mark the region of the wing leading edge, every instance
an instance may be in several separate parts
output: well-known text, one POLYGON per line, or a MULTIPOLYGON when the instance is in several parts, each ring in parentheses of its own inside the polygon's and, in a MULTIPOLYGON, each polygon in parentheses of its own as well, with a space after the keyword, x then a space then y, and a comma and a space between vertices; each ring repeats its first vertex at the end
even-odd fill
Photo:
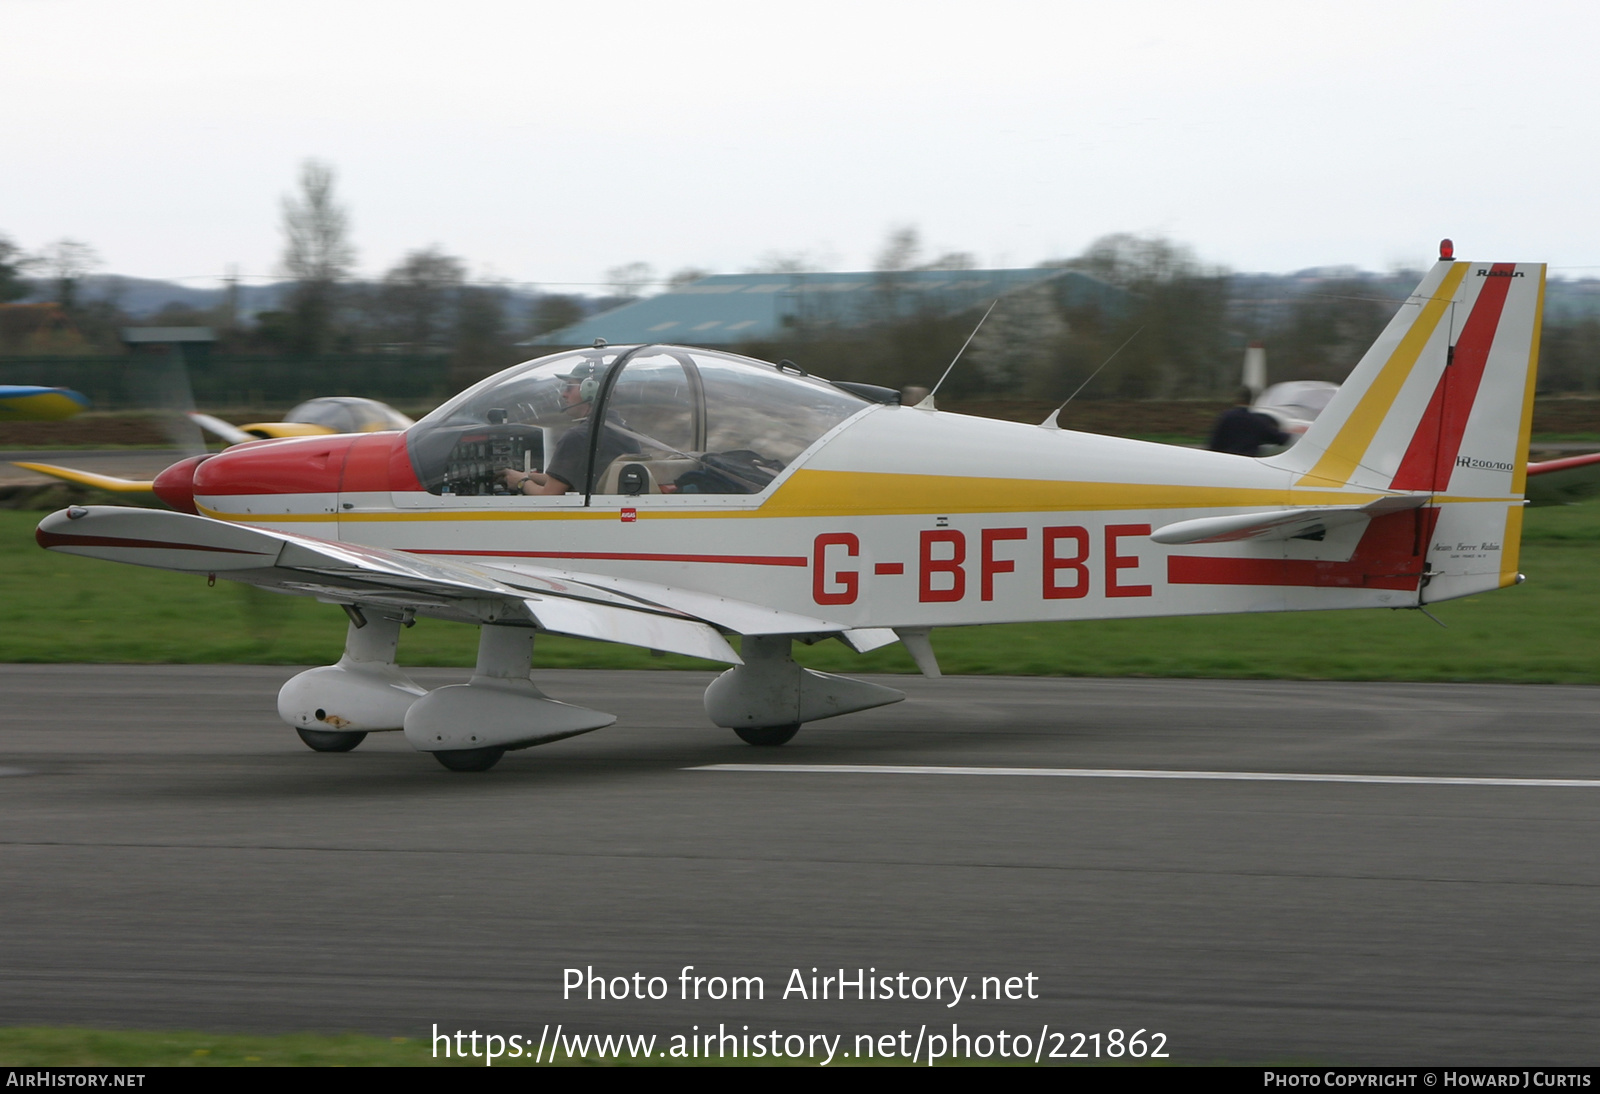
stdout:
POLYGON ((651 600, 637 591, 624 592, 589 584, 570 575, 554 578, 479 567, 456 561, 240 526, 190 514, 112 506, 87 506, 54 512, 39 524, 35 537, 42 547, 64 553, 188 573, 207 574, 340 604, 385 606, 470 624, 525 622, 545 631, 644 647, 735 664, 743 662, 715 627, 695 616, 651 600))

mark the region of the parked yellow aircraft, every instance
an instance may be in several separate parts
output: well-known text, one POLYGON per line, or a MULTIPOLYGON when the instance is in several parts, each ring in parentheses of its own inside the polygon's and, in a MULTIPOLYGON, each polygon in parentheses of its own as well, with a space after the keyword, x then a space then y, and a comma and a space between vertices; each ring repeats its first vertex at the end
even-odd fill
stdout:
MULTIPOLYGON (((280 422, 260 422, 236 426, 210 415, 188 411, 189 419, 230 445, 265 439, 320 436, 407 429, 415 422, 385 403, 360 397, 317 397, 292 408, 280 422)), ((16 461, 14 465, 44 475, 113 493, 149 494, 153 492, 152 481, 121 478, 45 463, 16 461)), ((60 389, 34 389, 48 391, 60 389)))

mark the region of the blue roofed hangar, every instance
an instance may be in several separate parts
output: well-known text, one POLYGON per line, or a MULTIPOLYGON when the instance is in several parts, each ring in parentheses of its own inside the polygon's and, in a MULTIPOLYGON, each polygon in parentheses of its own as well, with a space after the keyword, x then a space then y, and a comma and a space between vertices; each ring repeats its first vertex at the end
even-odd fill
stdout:
POLYGON ((598 338, 613 344, 668 342, 721 347, 784 338, 804 331, 845 330, 887 320, 906 320, 921 314, 953 314, 1047 282, 1062 301, 1070 305, 1100 303, 1113 305, 1124 296, 1123 291, 1082 273, 1056 268, 931 270, 855 273, 776 273, 709 276, 667 292, 631 302, 542 335, 524 345, 575 346, 591 344, 598 338))

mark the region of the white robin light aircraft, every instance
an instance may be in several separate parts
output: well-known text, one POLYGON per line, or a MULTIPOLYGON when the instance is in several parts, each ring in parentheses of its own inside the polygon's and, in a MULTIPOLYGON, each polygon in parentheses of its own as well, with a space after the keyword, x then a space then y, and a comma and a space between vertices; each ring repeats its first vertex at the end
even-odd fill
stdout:
POLYGON ((506 752, 601 728, 614 716, 548 699, 529 678, 534 636, 548 631, 683 653, 730 663, 704 695, 709 718, 754 744, 783 744, 803 723, 901 700, 893 688, 799 668, 790 644, 835 636, 862 652, 900 639, 926 674, 938 674, 927 634, 936 627, 1022 621, 1358 608, 1414 608, 1517 583, 1526 457, 1545 270, 1543 265, 1440 260, 1295 447, 1261 460, 1068 431, 996 421, 874 400, 881 390, 833 385, 799 371, 709 350, 664 345, 602 346, 532 360, 475 385, 406 431, 256 442, 175 464, 157 479, 156 492, 179 512, 80 506, 47 516, 36 538, 52 550, 240 581, 342 605, 351 620, 340 662, 300 673, 280 690, 279 713, 316 750, 348 750, 369 731, 394 730, 453 770, 485 770, 506 752), (469 683, 424 691, 395 664, 401 626, 419 615, 480 625, 478 663, 469 683))

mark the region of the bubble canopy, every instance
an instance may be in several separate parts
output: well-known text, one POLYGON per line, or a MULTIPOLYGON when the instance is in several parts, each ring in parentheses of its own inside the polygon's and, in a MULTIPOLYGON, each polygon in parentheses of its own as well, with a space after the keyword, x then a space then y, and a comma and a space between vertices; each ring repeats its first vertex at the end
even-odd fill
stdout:
POLYGON ((793 460, 836 425, 873 405, 870 401, 798 370, 725 353, 675 346, 645 345, 604 347, 565 352, 526 362, 486 379, 447 402, 407 431, 407 447, 420 482, 434 495, 522 495, 508 483, 530 473, 553 480, 568 492, 593 495, 758 494, 793 460))

